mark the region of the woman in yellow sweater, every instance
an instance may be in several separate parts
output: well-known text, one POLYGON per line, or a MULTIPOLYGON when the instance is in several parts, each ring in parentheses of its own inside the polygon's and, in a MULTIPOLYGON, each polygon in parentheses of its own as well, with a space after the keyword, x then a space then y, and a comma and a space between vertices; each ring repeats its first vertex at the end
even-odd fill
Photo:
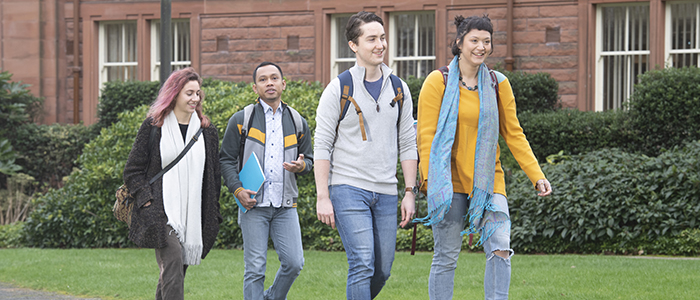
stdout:
POLYGON ((484 61, 493 51, 492 43, 493 26, 488 16, 464 18, 456 16, 457 36, 451 50, 455 56, 448 68, 434 71, 427 77, 421 90, 418 106, 418 146, 421 178, 426 179, 429 216, 416 221, 432 226, 434 238, 434 254, 429 280, 430 299, 452 299, 455 269, 461 246, 461 234, 478 233, 486 255, 486 264, 484 281, 485 299, 507 299, 510 280, 510 258, 514 253, 510 246, 510 221, 506 196, 504 176, 499 160, 498 135, 503 137, 517 161, 528 176, 541 197, 551 194, 551 185, 542 172, 517 119, 515 99, 509 82, 505 76, 499 72, 489 70, 484 61))

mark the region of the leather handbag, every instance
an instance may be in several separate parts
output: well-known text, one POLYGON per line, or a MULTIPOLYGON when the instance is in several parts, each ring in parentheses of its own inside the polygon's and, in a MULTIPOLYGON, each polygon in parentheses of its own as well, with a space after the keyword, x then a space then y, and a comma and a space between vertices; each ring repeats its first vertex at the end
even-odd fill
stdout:
MULTIPOLYGON (((135 200, 127 188, 126 184, 122 184, 116 191, 115 195, 116 199, 113 208, 113 213, 117 220, 124 222, 130 227, 133 207, 135 200)), ((149 185, 152 184, 178 163, 190 149, 197 140, 203 129, 204 128, 200 128, 180 154, 170 163, 149 181, 149 185)), ((155 136, 154 132, 157 127, 153 127, 154 129, 151 133, 151 137, 155 136)), ((149 149, 152 148, 152 138, 149 142, 149 149)))

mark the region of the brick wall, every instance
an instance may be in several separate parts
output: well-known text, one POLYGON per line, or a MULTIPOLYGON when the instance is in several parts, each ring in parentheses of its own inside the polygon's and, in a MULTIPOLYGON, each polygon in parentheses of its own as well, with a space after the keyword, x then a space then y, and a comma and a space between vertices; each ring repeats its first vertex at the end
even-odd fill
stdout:
POLYGON ((307 80, 311 81, 315 79, 314 18, 313 11, 306 14, 258 14, 246 16, 228 15, 201 16, 201 73, 203 77, 212 77, 223 80, 251 82, 253 69, 262 61, 270 61, 278 64, 282 69, 285 77, 290 80, 307 80))
MULTIPOLYGON (((559 93, 563 107, 574 107, 578 105, 577 99, 578 83, 578 6, 574 3, 566 3, 559 5, 525 6, 515 6, 513 12, 514 17, 513 28, 513 51, 512 55, 515 60, 513 68, 515 71, 536 72, 546 72, 559 82, 559 93)), ((505 8, 493 8, 484 10, 479 9, 448 10, 448 45, 455 39, 456 29, 452 23, 456 15, 470 16, 488 13, 494 25, 494 52, 488 61, 488 65, 492 67, 499 62, 503 62, 506 55, 506 37, 507 25, 505 8)), ((449 56, 450 60, 452 55, 448 47, 449 56)))

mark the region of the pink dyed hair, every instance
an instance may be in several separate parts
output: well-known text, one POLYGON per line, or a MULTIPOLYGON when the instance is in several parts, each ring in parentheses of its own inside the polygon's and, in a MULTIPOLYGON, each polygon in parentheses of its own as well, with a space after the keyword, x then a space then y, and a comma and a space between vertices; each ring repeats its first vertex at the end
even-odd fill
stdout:
MULTIPOLYGON (((197 81, 201 88, 202 78, 195 71, 192 67, 189 67, 173 72, 162 86, 157 97, 151 106, 148 115, 153 118, 152 124, 159 127, 163 125, 164 119, 175 107, 177 96, 187 83, 191 81, 197 81)), ((210 119, 202 113, 202 106, 205 96, 203 90, 200 93, 200 100, 195 110, 201 122, 201 127, 208 128, 211 123, 210 119)))

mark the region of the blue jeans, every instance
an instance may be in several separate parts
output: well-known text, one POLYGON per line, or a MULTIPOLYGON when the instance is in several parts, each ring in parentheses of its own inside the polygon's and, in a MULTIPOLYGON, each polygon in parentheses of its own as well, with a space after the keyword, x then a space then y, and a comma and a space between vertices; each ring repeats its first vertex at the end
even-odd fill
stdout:
MULTIPOLYGON (((431 300, 452 299, 453 295, 455 271, 459 254, 461 249, 462 239, 460 232, 464 230, 466 222, 465 216, 469 206, 468 195, 455 192, 450 209, 442 221, 432 226, 434 241, 434 253, 429 280, 429 294, 431 300)), ((510 228, 500 228, 483 244, 486 260, 484 283, 485 299, 507 299, 510 281, 511 271, 510 257, 514 253, 510 246, 510 228), (493 253, 499 250, 510 252, 509 258, 505 259, 493 253)), ((502 194, 494 194, 493 202, 503 211, 508 213, 508 206, 507 199, 502 194)), ((487 219, 488 211, 482 219, 487 219)))
POLYGON ((303 268, 304 260, 299 220, 296 208, 256 207, 245 213, 239 213, 239 221, 244 243, 244 254, 245 270, 243 284, 244 299, 249 300, 276 299, 285 299, 293 283, 303 268), (268 250, 268 237, 272 239, 281 264, 273 283, 267 290, 263 291, 265 278, 267 248, 268 250))
POLYGON ((333 204, 336 224, 345 249, 349 267, 346 291, 347 299, 362 300, 374 299, 379 293, 389 277, 395 251, 397 226, 397 210, 398 196, 375 193, 348 185, 335 185, 329 187, 330 198, 333 204))

